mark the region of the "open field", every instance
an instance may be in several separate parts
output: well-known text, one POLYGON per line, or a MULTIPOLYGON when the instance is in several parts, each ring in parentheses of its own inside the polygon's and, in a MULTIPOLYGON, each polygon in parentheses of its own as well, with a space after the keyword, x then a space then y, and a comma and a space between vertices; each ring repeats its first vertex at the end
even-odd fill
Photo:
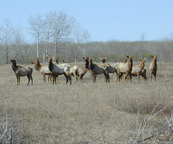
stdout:
MULTIPOLYGON (((76 83, 74 78, 72 84, 65 84, 65 77, 60 75, 58 84, 53 86, 51 82, 43 83, 43 78, 41 74, 34 69, 33 75, 34 85, 27 86, 27 77, 21 78, 21 85, 17 87, 17 81, 10 65, 0 65, 0 133, 2 137, 6 128, 9 140, 11 135, 13 142, 24 143, 104 143, 135 143, 140 140, 149 139, 140 143, 172 143, 173 141, 172 133, 168 127, 171 123, 171 114, 173 98, 173 67, 172 63, 164 63, 160 62, 158 65, 158 70, 157 81, 150 82, 150 75, 148 69, 149 63, 146 63, 148 81, 144 81, 142 76, 139 83, 136 76, 132 78, 132 83, 123 81, 124 82, 116 82, 116 75, 110 74, 111 79, 111 83, 105 83, 103 75, 97 76, 97 82, 93 85, 91 74, 88 72, 84 77, 84 81, 76 83)), ((79 63, 78 65, 84 66, 84 63, 79 63)))

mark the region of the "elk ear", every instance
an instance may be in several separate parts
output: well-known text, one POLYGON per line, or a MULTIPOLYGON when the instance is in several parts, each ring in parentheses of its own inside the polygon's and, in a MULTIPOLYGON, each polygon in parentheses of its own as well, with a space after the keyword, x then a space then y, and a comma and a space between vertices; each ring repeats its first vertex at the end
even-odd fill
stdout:
POLYGON ((129 56, 126 57, 129 58, 129 56))
POLYGON ((153 55, 150 56, 153 58, 153 55))

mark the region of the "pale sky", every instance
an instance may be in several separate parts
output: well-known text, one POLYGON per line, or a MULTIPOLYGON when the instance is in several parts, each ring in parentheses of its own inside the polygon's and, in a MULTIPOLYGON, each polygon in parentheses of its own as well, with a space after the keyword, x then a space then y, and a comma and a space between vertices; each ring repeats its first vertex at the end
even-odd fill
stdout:
POLYGON ((58 12, 62 10, 70 16, 73 16, 80 25, 91 34, 91 41, 107 41, 111 40, 126 41, 133 41, 140 40, 142 34, 144 34, 146 40, 159 40, 170 36, 173 32, 173 0, 0 0, 0 26, 3 25, 4 19, 8 19, 14 26, 21 25, 24 31, 29 27, 28 23, 28 19, 30 16, 43 15, 48 13, 51 11, 56 11, 58 12))

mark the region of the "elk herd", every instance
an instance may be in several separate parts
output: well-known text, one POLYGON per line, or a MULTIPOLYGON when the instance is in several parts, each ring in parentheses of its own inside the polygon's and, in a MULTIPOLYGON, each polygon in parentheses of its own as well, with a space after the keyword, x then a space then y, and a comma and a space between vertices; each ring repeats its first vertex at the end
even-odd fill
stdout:
MULTIPOLYGON (((53 85, 57 83, 58 77, 60 75, 64 75, 66 79, 66 83, 70 82, 71 85, 72 83, 72 78, 73 76, 76 80, 77 83, 78 79, 83 80, 84 75, 88 72, 92 73, 93 83, 96 83, 96 79, 97 75, 103 74, 105 78, 105 83, 110 82, 110 73, 116 73, 117 77, 116 81, 122 81, 122 78, 124 74, 124 79, 126 82, 128 78, 132 83, 132 76, 137 76, 139 81, 141 76, 146 80, 147 80, 145 63, 145 59, 140 59, 140 64, 138 65, 133 65, 133 60, 134 56, 127 56, 127 60, 126 60, 122 62, 110 63, 112 64, 106 63, 106 58, 100 57, 102 63, 97 63, 93 62, 93 58, 85 57, 83 57, 85 63, 84 67, 80 67, 76 65, 72 66, 68 64, 68 61, 63 61, 63 63, 59 63, 57 58, 54 62, 52 58, 50 58, 47 65, 41 65, 38 58, 35 61, 31 62, 34 66, 36 70, 40 72, 43 76, 43 79, 45 83, 46 81, 46 76, 48 76, 48 81, 52 81, 53 85)), ((12 69, 14 72, 16 76, 17 80, 17 85, 20 85, 20 77, 27 76, 28 80, 27 86, 28 84, 29 86, 30 80, 32 85, 33 83, 33 76, 32 78, 33 68, 30 66, 20 66, 16 64, 16 59, 11 59, 12 65, 12 69)), ((152 82, 152 78, 154 75, 154 79, 156 82, 157 66, 157 56, 151 56, 153 59, 149 67, 150 74, 151 80, 152 82)))

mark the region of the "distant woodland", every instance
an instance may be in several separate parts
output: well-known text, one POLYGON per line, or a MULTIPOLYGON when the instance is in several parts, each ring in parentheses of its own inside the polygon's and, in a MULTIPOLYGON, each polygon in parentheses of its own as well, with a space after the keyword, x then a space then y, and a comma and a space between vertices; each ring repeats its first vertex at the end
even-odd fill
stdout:
POLYGON ((61 60, 68 60, 68 62, 81 62, 83 56, 88 56, 94 58, 94 61, 100 62, 99 57, 107 57, 107 61, 110 62, 124 61, 127 55, 135 55, 134 61, 138 61, 140 57, 141 58, 146 58, 146 61, 150 59, 151 55, 158 55, 158 61, 162 61, 166 62, 169 61, 173 61, 173 37, 165 38, 161 39, 163 40, 147 41, 145 38, 145 34, 141 34, 141 38, 137 41, 129 42, 130 41, 125 41, 111 40, 106 42, 98 41, 92 41, 90 33, 81 26, 76 22, 75 18, 70 16, 63 11, 58 12, 52 11, 47 14, 43 16, 38 15, 29 17, 28 20, 29 28, 27 28, 28 35, 31 37, 31 40, 26 40, 26 34, 24 34, 21 26, 13 26, 10 20, 5 19, 3 24, 0 25, 0 64, 4 64, 9 63, 11 58, 17 58, 20 63, 29 63, 35 59, 39 58, 41 62, 46 62, 48 57, 52 57, 59 58, 61 63, 61 60))

